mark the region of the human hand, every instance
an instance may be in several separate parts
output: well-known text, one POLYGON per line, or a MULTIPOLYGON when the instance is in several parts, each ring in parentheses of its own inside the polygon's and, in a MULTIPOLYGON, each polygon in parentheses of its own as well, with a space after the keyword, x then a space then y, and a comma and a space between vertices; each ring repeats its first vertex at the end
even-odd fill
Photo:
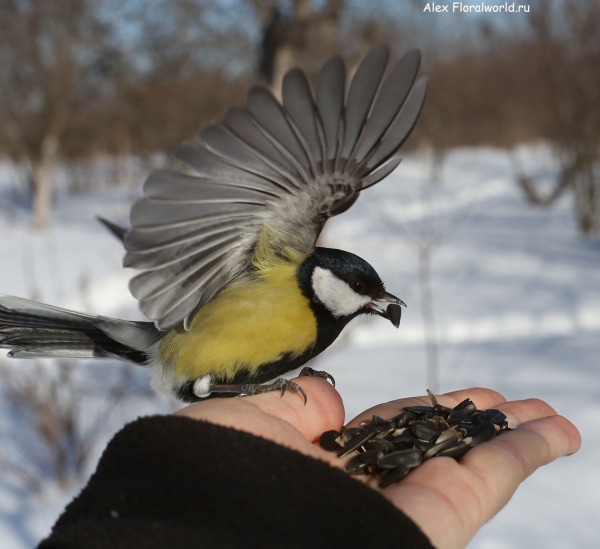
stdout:
MULTIPOLYGON (((509 421, 518 424, 520 429, 505 433, 471 450, 458 462, 450 458, 437 458, 427 461, 398 483, 380 490, 375 480, 368 477, 357 477, 379 492, 414 521, 438 549, 464 548, 476 532, 507 503, 521 482, 538 468, 563 455, 574 453, 580 447, 580 437, 576 428, 544 402, 536 399, 508 402, 498 393, 484 389, 469 389, 439 396, 442 404, 452 407, 469 396, 480 409, 496 408, 505 413, 509 421)), ((294 380, 306 391, 309 399, 305 407, 302 396, 288 392, 282 399, 279 391, 236 399, 215 399, 190 405, 176 414, 227 426, 261 436, 342 469, 351 456, 341 459, 334 453, 323 450, 318 444, 319 434, 330 429, 341 430, 345 411, 340 395, 330 384, 319 378, 302 377, 294 380)), ((427 396, 392 401, 367 410, 347 425, 356 426, 363 420, 369 420, 374 413, 384 418, 396 416, 402 407, 417 404, 430 405, 427 396)))

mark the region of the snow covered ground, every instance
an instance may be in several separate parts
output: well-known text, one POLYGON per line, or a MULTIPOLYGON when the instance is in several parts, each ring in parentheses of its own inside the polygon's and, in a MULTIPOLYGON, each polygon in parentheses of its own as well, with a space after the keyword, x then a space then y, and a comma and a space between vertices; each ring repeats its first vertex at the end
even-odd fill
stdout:
MULTIPOLYGON (((461 149, 450 154, 444 163, 442 183, 428 192, 424 186, 430 168, 418 157, 408 157, 392 176, 366 193, 348 213, 329 222, 323 244, 352 251, 369 261, 381 275, 389 291, 408 302, 399 331, 377 317, 355 322, 342 340, 320 358, 318 367, 331 372, 346 403, 347 419, 380 402, 424 392, 428 382, 418 269, 418 251, 439 236, 443 240, 431 255, 434 318, 440 360, 439 385, 441 392, 473 386, 492 387, 511 400, 536 396, 546 400, 579 427, 583 438, 582 450, 575 456, 558 460, 526 481, 506 508, 479 532, 470 549, 597 548, 599 535, 600 489, 600 398, 600 241, 577 235, 569 195, 547 210, 527 205, 514 183, 509 160, 505 152, 487 149, 461 149)), ((0 170, 0 293, 36 298, 53 304, 128 318, 137 318, 136 304, 126 291, 130 273, 120 269, 121 246, 93 220, 96 213, 124 223, 133 194, 117 189, 74 195, 58 194, 53 229, 44 235, 31 234, 27 210, 14 196, 5 171, 0 170)), ((0 471, 0 545, 7 549, 29 548, 45 535, 66 502, 78 491, 77 482, 64 491, 50 485, 34 496, 4 471, 0 471)), ((116 409, 95 449, 95 456, 120 425, 138 415, 169 410, 169 403, 141 394, 116 409)), ((549 162, 543 146, 521 150, 523 162, 541 169, 549 162)), ((0 437, 7 437, 6 421, 0 423, 0 437)), ((0 401, 0 415, 7 406, 0 401)))

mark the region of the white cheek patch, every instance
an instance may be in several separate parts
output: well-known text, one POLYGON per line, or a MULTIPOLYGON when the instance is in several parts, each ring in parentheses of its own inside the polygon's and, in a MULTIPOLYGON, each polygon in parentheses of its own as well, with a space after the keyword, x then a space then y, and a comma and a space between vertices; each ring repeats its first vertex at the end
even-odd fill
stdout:
POLYGON ((315 267, 312 277, 312 287, 316 296, 335 317, 339 317, 352 315, 372 300, 367 296, 361 295, 353 291, 348 284, 334 275, 330 270, 319 267, 315 267))

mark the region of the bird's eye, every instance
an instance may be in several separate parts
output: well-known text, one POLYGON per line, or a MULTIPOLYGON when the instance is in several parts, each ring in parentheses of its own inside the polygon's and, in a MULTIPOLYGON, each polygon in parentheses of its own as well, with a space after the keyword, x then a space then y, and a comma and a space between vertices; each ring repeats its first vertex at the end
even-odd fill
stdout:
POLYGON ((361 294, 364 293, 365 289, 365 285, 361 282, 360 281, 356 281, 351 284, 352 289, 357 293, 361 294))

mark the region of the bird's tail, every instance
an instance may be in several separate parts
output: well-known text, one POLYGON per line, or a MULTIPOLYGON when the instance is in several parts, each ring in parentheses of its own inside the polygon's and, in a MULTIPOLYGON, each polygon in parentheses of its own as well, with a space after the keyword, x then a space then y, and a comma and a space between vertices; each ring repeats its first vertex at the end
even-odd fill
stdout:
POLYGON ((134 322, 84 314, 12 296, 0 295, 0 348, 10 349, 8 356, 19 358, 53 357, 58 358, 115 358, 144 365, 148 363, 152 347, 164 335, 150 322, 134 322))

